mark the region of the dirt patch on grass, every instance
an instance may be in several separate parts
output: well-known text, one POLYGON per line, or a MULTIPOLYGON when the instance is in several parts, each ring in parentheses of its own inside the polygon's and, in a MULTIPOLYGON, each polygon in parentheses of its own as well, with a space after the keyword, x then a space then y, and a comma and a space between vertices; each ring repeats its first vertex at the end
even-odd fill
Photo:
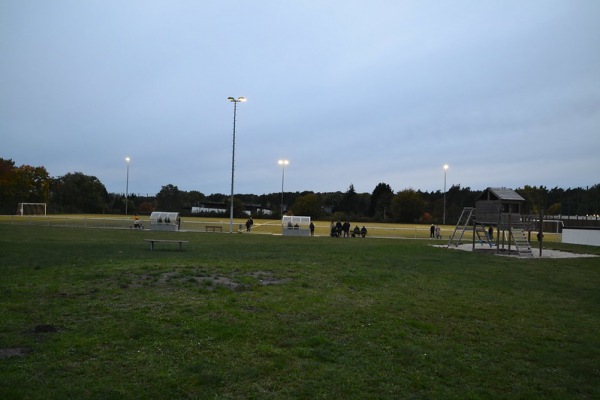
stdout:
POLYGON ((253 286, 257 285, 262 286, 282 284, 290 280, 286 278, 276 278, 271 272, 265 271, 259 271, 249 274, 244 274, 232 277, 218 276, 205 276, 196 278, 199 282, 209 287, 223 287, 235 291, 251 290, 253 286))
POLYGON ((34 327, 33 332, 34 333, 55 333, 59 331, 60 330, 56 327, 57 326, 44 324, 45 325, 38 325, 34 327))
POLYGON ((270 285, 274 285, 286 283, 290 281, 290 278, 278 278, 273 276, 272 272, 268 271, 258 271, 250 274, 252 277, 256 278, 261 286, 270 285))
POLYGON ((251 286, 247 286, 230 278, 222 276, 204 276, 202 277, 195 277, 194 279, 199 283, 206 289, 213 290, 220 287, 226 288, 235 291, 240 291, 252 288, 251 286))
POLYGON ((0 348, 0 359, 4 359, 12 357, 23 357, 32 352, 32 349, 25 347, 17 347, 15 348, 0 348))
MULTIPOLYGON (((4 359, 14 357, 24 357, 33 351, 30 347, 7 347, 5 348, 0 348, 0 359, 4 359)), ((62 330, 57 327, 53 325, 47 324, 40 324, 21 333, 33 335, 42 335, 60 332, 62 330)), ((41 336, 36 337, 41 338, 41 336)))
POLYGON ((206 290, 214 290, 219 288, 223 288, 234 291, 243 291, 252 290, 252 287, 282 284, 289 282, 292 279, 277 277, 272 271, 257 271, 249 273, 238 273, 234 272, 228 275, 212 273, 200 268, 184 269, 165 272, 137 275, 129 275, 125 282, 120 286, 123 288, 152 286, 191 285, 189 284, 197 285, 206 290))

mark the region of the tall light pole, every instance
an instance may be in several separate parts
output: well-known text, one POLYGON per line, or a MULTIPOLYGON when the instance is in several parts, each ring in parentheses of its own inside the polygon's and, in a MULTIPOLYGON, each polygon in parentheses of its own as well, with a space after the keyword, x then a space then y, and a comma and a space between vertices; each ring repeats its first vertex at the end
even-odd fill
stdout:
POLYGON ((128 215, 128 189, 129 175, 129 171, 130 157, 126 157, 125 159, 127 166, 127 172, 126 187, 125 206, 125 214, 128 215))
POLYGON ((446 163, 443 167, 444 169, 444 184, 443 203, 443 225, 445 225, 446 221, 446 179, 447 171, 449 167, 446 163))
POLYGON ((282 177, 281 196, 281 216, 283 217, 284 194, 284 178, 285 168, 289 163, 289 161, 285 159, 281 159, 277 161, 279 165, 282 166, 282 177))
POLYGON ((230 208, 230 233, 233 233, 233 226, 234 206, 233 202, 234 198, 234 177, 235 155, 235 148, 236 126, 236 119, 237 103, 246 101, 246 97, 239 97, 236 99, 232 97, 228 97, 227 100, 234 103, 233 126, 232 158, 231 179, 231 185, 230 208))

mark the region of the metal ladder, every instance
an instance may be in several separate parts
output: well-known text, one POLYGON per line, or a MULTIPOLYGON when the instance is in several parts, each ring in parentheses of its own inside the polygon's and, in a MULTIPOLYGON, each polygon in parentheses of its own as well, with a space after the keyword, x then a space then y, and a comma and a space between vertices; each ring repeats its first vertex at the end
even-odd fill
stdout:
POLYGON ((451 236, 447 245, 448 247, 452 245, 458 246, 468 226, 475 208, 473 207, 465 207, 462 212, 460 216, 456 226, 451 236))

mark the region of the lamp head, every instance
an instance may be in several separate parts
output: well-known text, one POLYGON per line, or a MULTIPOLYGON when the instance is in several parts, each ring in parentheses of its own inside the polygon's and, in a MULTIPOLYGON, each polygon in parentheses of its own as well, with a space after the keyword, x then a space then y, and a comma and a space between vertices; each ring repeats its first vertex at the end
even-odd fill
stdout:
POLYGON ((237 103, 238 102, 245 102, 248 100, 244 97, 238 97, 237 100, 233 97, 228 97, 227 99, 228 101, 237 103))
POLYGON ((449 166, 446 164, 443 166, 444 170, 448 170, 449 166))
POLYGON ((288 165, 289 164, 289 160, 278 160, 278 164, 284 166, 288 165))

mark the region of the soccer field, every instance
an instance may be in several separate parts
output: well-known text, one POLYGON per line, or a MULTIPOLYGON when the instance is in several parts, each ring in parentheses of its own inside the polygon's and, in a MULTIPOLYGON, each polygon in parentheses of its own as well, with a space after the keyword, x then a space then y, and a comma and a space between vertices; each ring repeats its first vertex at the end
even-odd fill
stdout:
MULTIPOLYGON (((121 215, 96 215, 84 214, 78 215, 66 214, 62 215, 13 216, 0 216, 0 223, 19 225, 92 228, 123 229, 133 229, 133 217, 121 215)), ((384 238, 428 239, 430 235, 430 224, 408 224, 365 222, 356 222, 350 221, 352 228, 365 226, 368 230, 368 237, 384 238)), ((245 219, 234 219, 232 224, 228 218, 184 217, 181 220, 181 231, 188 232, 201 232, 214 231, 212 227, 218 227, 223 233, 245 231, 245 219)), ((259 234, 281 234, 282 230, 281 220, 255 219, 252 229, 252 233, 259 234)), ((331 221, 315 221, 315 236, 330 236, 331 221)), ((439 243, 447 242, 455 229, 455 225, 440 225, 442 238, 439 243)), ((560 242, 560 234, 545 232, 544 241, 549 242, 560 242)), ((146 230, 150 229, 149 216, 140 216, 140 221, 146 230)), ((468 242, 472 240, 472 231, 468 229, 464 233, 463 242, 468 242)), ((535 242, 535 234, 532 234, 533 239, 535 242)))

